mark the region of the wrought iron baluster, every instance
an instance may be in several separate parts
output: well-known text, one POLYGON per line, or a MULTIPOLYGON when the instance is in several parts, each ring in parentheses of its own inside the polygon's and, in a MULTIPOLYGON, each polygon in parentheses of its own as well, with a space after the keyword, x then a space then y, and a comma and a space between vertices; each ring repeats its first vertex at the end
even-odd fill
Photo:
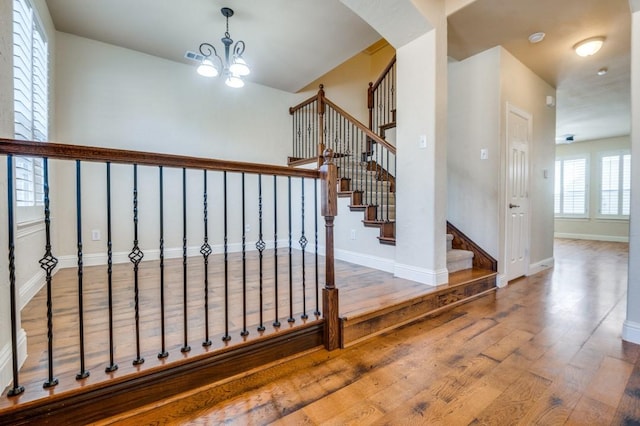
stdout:
POLYGON ((225 328, 225 333, 221 340, 226 341, 232 340, 229 334, 229 308, 228 304, 229 300, 228 294, 229 290, 228 285, 228 280, 229 276, 228 272, 228 214, 227 191, 227 172, 223 170, 223 192, 224 214, 224 306, 225 328))
POLYGON ((289 288, 289 317, 287 321, 290 323, 294 323, 295 319, 293 316, 293 282, 292 259, 292 216, 291 183, 291 178, 289 175, 288 180, 288 254, 289 288))
POLYGON ((182 168, 182 185, 183 201, 182 205, 183 221, 183 297, 183 345, 180 349, 182 353, 189 352, 191 349, 188 343, 188 313, 187 309, 188 305, 188 275, 187 246, 187 201, 186 168, 182 168))
POLYGON ((203 210, 204 232, 204 241, 200 249, 200 253, 203 255, 204 269, 204 310, 205 332, 205 337, 202 345, 205 347, 211 346, 212 343, 209 337, 209 300, 208 259, 212 252, 211 247, 208 242, 208 202, 207 179, 207 170, 203 170, 203 177, 204 187, 203 192, 203 210))
POLYGON ((48 379, 43 385, 44 388, 48 388, 58 384, 58 379, 53 377, 53 316, 52 293, 52 273, 58 262, 52 253, 50 226, 51 221, 50 216, 50 196, 48 165, 48 159, 44 158, 43 164, 44 180, 43 191, 44 189, 44 199, 45 241, 45 251, 44 255, 39 262, 41 267, 46 273, 47 305, 47 327, 48 349, 48 379))
MULTIPOLYGON (((12 356, 12 385, 7 394, 9 396, 15 396, 24 392, 25 388, 19 384, 18 361, 17 326, 17 295, 15 269, 15 248, 14 225, 14 188, 13 159, 13 155, 7 155, 7 199, 8 231, 8 249, 9 273, 10 295, 11 336, 12 356)), ((49 382, 56 382, 50 386, 57 384, 57 379, 52 378, 52 360, 49 364, 49 382)), ((44 387, 48 387, 46 381, 44 387)))
POLYGON ((247 285, 246 262, 246 222, 245 199, 245 174, 244 171, 241 175, 241 188, 242 196, 241 194, 242 214, 242 289, 243 317, 243 329, 241 332, 241 336, 245 337, 250 333, 247 329, 247 285))
POLYGON ((301 179, 301 224, 302 232, 300 237, 299 242, 302 252, 302 290, 303 312, 301 318, 305 320, 309 318, 306 312, 306 279, 305 260, 306 248, 308 241, 305 235, 305 185, 304 176, 301 179))
POLYGON ((141 357, 140 342, 139 308, 139 265, 143 258, 144 254, 138 244, 138 183, 137 164, 133 164, 134 179, 133 196, 133 212, 134 234, 133 247, 128 256, 134 267, 134 298, 135 326, 136 348, 136 357, 133 361, 133 366, 143 364, 145 359, 141 357))
POLYGON ((157 356, 160 360, 166 358, 170 355, 166 349, 166 330, 165 307, 165 297, 164 252, 164 187, 163 166, 159 166, 159 216, 160 248, 160 293, 161 327, 161 349, 157 356))
POLYGON ((78 309, 79 315, 78 322, 79 328, 80 370, 76 377, 77 380, 83 379, 89 376, 90 374, 85 367, 84 329, 83 289, 83 249, 82 236, 81 195, 81 162, 76 159, 76 206, 77 240, 77 256, 78 296, 78 309))
POLYGON ((113 262, 112 239, 112 219, 111 196, 111 162, 106 162, 106 187, 107 209, 107 269, 108 293, 109 349, 109 364, 105 369, 106 374, 117 370, 118 366, 114 361, 114 346, 113 313, 113 262))
POLYGON ((278 274, 278 236, 277 232, 278 228, 277 226, 278 222, 277 207, 278 203, 277 196, 277 176, 273 175, 274 195, 273 199, 274 201, 274 270, 274 304, 275 310, 273 326, 276 327, 280 327, 281 325, 279 318, 279 311, 278 274))
POLYGON ((266 245, 263 239, 263 210, 262 187, 262 175, 258 174, 258 208, 259 230, 259 235, 258 240, 256 243, 256 248, 259 253, 259 325, 257 329, 261 333, 266 330, 263 320, 263 312, 264 308, 263 303, 263 252, 266 247, 266 245))

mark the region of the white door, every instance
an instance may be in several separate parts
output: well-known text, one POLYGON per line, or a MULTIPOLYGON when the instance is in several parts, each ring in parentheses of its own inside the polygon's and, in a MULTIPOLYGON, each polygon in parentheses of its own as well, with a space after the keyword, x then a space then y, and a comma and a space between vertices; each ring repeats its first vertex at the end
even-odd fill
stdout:
POLYGON ((531 136, 531 116, 508 104, 507 131, 508 166, 506 204, 506 247, 507 263, 505 273, 508 281, 526 275, 528 267, 529 237, 528 233, 529 227, 529 218, 528 149, 531 136))

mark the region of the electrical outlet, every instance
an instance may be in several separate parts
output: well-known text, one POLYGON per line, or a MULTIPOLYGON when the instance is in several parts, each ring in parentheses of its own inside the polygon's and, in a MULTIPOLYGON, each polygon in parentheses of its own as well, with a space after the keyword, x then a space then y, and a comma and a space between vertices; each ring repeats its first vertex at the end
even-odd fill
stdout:
POLYGON ((249 233, 251 230, 251 226, 250 224, 246 224, 245 227, 245 233, 249 233))
POLYGON ((99 241, 101 238, 100 230, 99 229, 95 229, 91 231, 91 236, 93 241, 99 241))
POLYGON ((351 229, 350 235, 350 239, 352 240, 356 240, 356 231, 355 229, 351 229))

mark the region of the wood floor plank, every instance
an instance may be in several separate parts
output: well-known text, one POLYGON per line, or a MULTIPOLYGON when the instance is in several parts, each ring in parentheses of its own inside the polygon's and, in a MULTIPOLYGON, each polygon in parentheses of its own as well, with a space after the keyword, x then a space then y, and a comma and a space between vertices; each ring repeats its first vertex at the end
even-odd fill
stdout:
POLYGON ((525 373, 509 387, 470 424, 483 425, 502 425, 511 423, 516 419, 521 419, 545 392, 552 382, 539 376, 529 373, 525 373))

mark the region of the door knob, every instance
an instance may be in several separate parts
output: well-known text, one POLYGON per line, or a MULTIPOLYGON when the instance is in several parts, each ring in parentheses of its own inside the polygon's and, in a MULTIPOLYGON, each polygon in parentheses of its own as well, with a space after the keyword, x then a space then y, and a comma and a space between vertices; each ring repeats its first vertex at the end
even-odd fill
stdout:
POLYGON ((510 203, 509 206, 509 208, 518 208, 521 206, 510 203))

